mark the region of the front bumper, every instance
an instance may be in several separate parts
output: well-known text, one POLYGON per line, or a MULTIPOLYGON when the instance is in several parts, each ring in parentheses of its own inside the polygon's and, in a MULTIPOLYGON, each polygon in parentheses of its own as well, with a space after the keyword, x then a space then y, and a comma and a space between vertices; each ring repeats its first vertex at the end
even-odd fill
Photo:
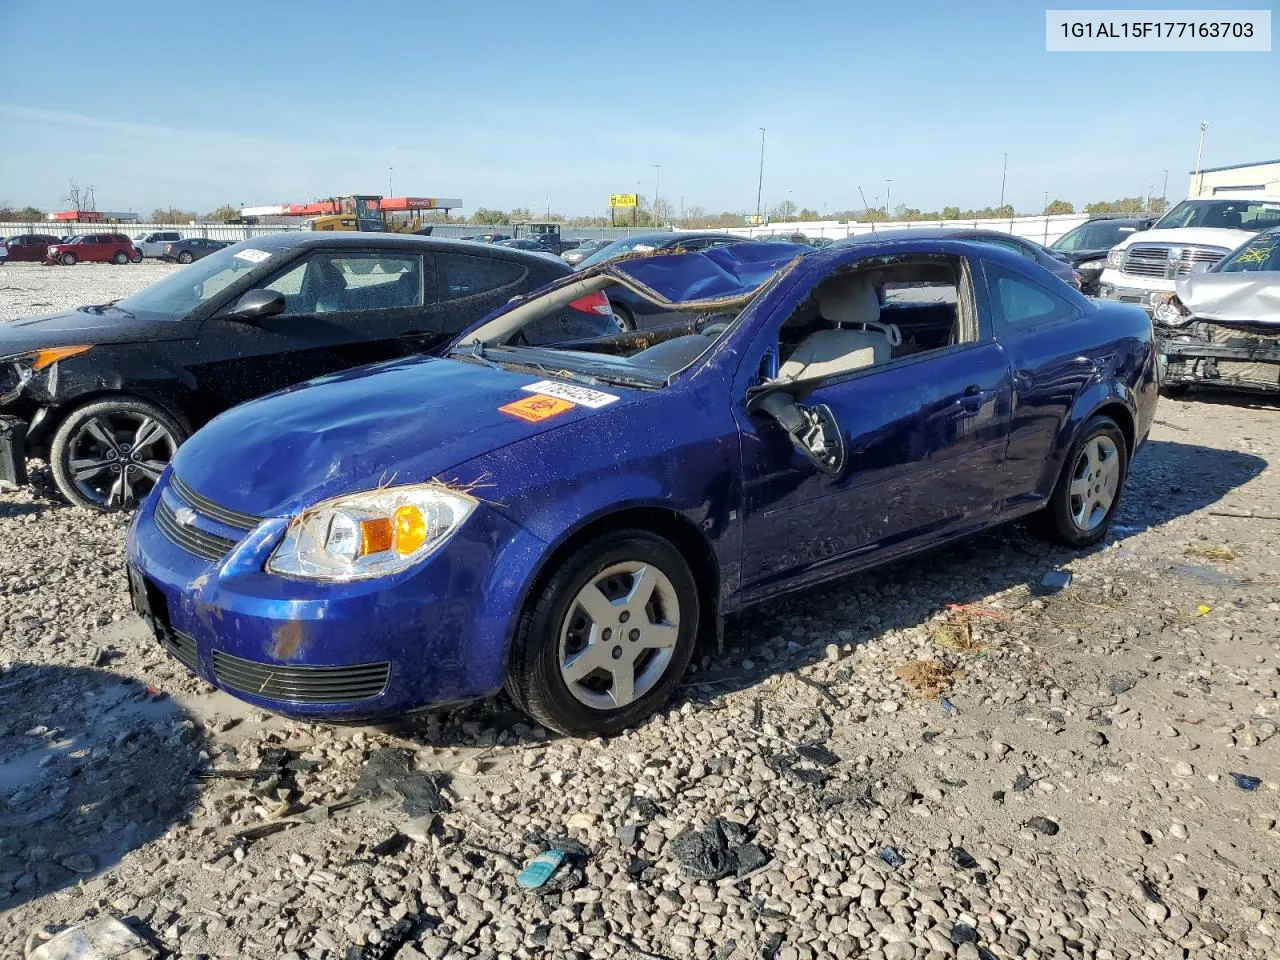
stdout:
POLYGON ((26 422, 17 418, 0 416, 0 482, 16 486, 25 486, 27 482, 25 443, 28 427, 26 422))
POLYGON ((1184 385, 1197 384, 1224 388, 1272 393, 1280 392, 1280 337, 1263 336, 1198 322, 1190 329, 1157 328, 1157 346, 1163 366, 1162 382, 1166 385, 1184 385))
POLYGON ((528 581, 546 545, 482 503, 444 546, 413 569, 391 577, 341 584, 297 580, 264 573, 265 561, 284 535, 288 519, 265 519, 247 533, 197 511, 185 515, 189 526, 199 534, 238 541, 221 560, 205 560, 179 545, 157 525, 157 510, 163 500, 170 511, 193 507, 176 495, 166 476, 138 512, 128 532, 126 556, 135 608, 147 615, 158 641, 201 678, 241 699, 275 712, 303 718, 345 721, 375 720, 492 695, 505 679, 508 647, 528 581))
POLYGON ((1151 315, 1154 310, 1152 299, 1155 295, 1175 291, 1174 281, 1155 278, 1130 277, 1113 268, 1103 269, 1098 281, 1099 294, 1101 298, 1139 305, 1151 315))

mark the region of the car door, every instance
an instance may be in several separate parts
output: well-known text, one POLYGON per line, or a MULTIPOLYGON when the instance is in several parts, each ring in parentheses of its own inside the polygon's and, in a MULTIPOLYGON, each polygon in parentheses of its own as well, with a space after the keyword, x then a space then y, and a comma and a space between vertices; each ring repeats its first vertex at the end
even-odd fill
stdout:
POLYGON ((319 249, 287 264, 254 288, 278 292, 285 298, 285 312, 248 323, 227 318, 230 305, 201 325, 198 370, 194 371, 212 409, 220 409, 308 379, 368 363, 403 356, 444 339, 442 318, 436 294, 436 273, 430 252, 391 249, 365 250, 319 249))
POLYGON ((1015 268, 1021 264, 1003 264, 984 259, 983 272, 997 336, 1009 357, 1013 388, 1011 418, 1006 463, 1008 505, 1012 506, 1049 496, 1057 471, 1053 458, 1061 428, 1076 398, 1099 370, 1096 360, 1072 347, 1081 340, 1080 326, 1089 308, 1083 297, 1015 268))
MULTIPOLYGON (((827 475, 799 450, 777 420, 753 407, 746 397, 786 352, 778 333, 784 316, 776 316, 744 359, 733 402, 742 440, 743 520, 742 587, 751 600, 883 559, 979 527, 991 520, 1002 491, 1002 461, 1008 432, 1011 387, 1008 361, 996 339, 967 256, 948 258, 954 266, 956 343, 940 337, 936 346, 798 388, 803 408, 827 411, 845 451, 845 466, 838 476, 827 475)), ((813 288, 801 291, 793 302, 797 316, 813 288)))
POLYGON ((15 262, 26 262, 44 259, 45 247, 34 242, 34 238, 30 235, 22 235, 12 238, 8 243, 8 260, 15 262))

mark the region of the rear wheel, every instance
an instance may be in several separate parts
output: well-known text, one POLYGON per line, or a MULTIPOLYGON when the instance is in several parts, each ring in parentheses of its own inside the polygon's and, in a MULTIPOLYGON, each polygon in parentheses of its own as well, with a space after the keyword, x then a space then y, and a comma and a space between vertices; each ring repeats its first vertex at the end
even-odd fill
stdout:
POLYGON ((189 432, 184 424, 154 403, 126 397, 92 402, 73 411, 60 425, 51 442, 50 464, 58 490, 73 504, 106 512, 129 508, 142 500, 155 484, 189 432))
POLYGON ((78 261, 76 255, 68 252, 61 255, 60 262, 64 265, 70 266, 75 265, 78 261))
POLYGON ((118 265, 123 265, 129 262, 129 256, 122 251, 118 251, 113 257, 113 262, 118 265))
POLYGON ((611 311, 614 322, 621 333, 633 332, 636 328, 635 322, 629 310, 624 306, 610 302, 611 311))
POLYGON ((177 258, 177 261, 182 264, 190 264, 193 260, 193 255, 188 251, 181 251, 177 258))
POLYGON ((1128 452, 1123 432, 1111 418, 1099 415, 1088 422, 1070 452, 1049 503, 1035 521, 1038 532, 1066 546, 1085 547, 1100 541, 1105 535, 1118 508, 1127 474, 1128 452))
POLYGON ((673 692, 692 656, 699 622, 699 595, 694 577, 685 559, 672 544, 651 532, 633 529, 604 533, 566 558, 521 617, 514 642, 507 687, 514 701, 541 724, 571 736, 613 735, 637 723, 661 706, 673 692))

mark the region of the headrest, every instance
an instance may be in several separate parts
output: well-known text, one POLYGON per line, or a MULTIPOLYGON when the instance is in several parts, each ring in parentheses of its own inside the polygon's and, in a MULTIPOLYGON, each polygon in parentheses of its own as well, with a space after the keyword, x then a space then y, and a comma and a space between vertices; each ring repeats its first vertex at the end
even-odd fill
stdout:
POLYGON ((873 323, 878 322, 880 314, 879 298, 874 287, 866 278, 855 275, 846 275, 831 278, 822 282, 817 291, 817 301, 822 316, 838 325, 873 323))

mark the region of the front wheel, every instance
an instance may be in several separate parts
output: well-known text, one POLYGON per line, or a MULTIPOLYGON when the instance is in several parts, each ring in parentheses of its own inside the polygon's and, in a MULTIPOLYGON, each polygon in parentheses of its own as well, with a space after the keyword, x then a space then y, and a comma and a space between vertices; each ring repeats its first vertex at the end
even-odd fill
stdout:
POLYGON ((687 561, 670 542, 646 530, 613 531, 595 538, 561 563, 521 617, 513 646, 507 688, 514 701, 542 725, 571 736, 609 736, 631 727, 660 707, 671 695, 692 657, 700 616, 699 591, 687 561))
POLYGON ((136 264, 141 263, 143 259, 143 254, 136 250, 130 255, 129 259, 131 263, 136 264))
POLYGON ((1098 416, 1090 420, 1071 449, 1048 505, 1038 517, 1035 526, 1050 539, 1071 547, 1088 547, 1104 538, 1119 504, 1127 476, 1128 452, 1123 432, 1110 417, 1098 416))
POLYGON ((129 260, 129 256, 122 251, 118 251, 113 257, 113 262, 118 265, 125 265, 129 260))
POLYGON ((50 465, 57 488, 72 504, 105 512, 130 508, 142 500, 155 484, 189 432, 186 427, 165 410, 150 402, 126 397, 120 397, 87 404, 70 413, 55 432, 51 445, 50 465))
POLYGON ((178 255, 177 260, 180 264, 189 264, 192 262, 193 258, 191 253, 187 251, 183 251, 178 255))
POLYGON ((72 253, 65 253, 60 256, 60 261, 63 265, 72 266, 77 263, 77 257, 72 253))

